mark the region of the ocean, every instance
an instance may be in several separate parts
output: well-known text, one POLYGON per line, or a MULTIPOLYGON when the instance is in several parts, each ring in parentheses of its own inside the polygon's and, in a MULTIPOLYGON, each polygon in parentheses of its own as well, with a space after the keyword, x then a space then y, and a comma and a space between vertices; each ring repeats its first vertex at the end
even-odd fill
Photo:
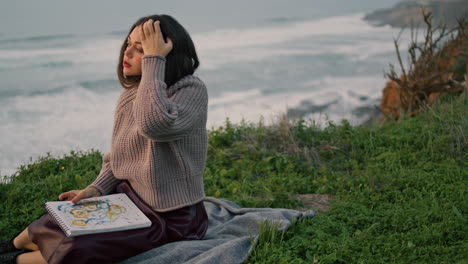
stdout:
MULTIPOLYGON (((160 10, 172 15, 186 27, 194 40, 201 64, 196 73, 206 84, 209 92, 208 129, 222 126, 227 118, 234 123, 243 120, 256 123, 261 119, 266 123, 271 123, 282 113, 291 112, 302 113, 304 119, 317 122, 338 122, 346 118, 354 125, 359 124, 369 117, 358 110, 378 106, 386 80, 384 74, 396 60, 393 41, 401 30, 388 27, 375 27, 362 20, 364 14, 377 8, 390 7, 398 1, 351 1, 345 0, 321 1, 260 1, 228 3, 206 0, 196 4, 179 1, 161 4, 160 10)), ((70 16, 70 24, 50 21, 36 13, 26 14, 36 23, 17 23, 26 5, 20 1, 3 13, 0 31, 0 146, 0 175, 12 175, 19 165, 29 163, 49 152, 52 156, 59 157, 72 151, 99 150, 104 153, 110 149, 114 106, 121 90, 115 74, 119 48, 131 24, 140 16, 145 15, 141 6, 132 10, 125 5, 114 7, 113 12, 103 12, 105 6, 98 2, 83 18, 83 25, 72 19, 75 12, 63 14, 70 16), (117 21, 115 12, 124 13, 129 9, 132 15, 117 21), (116 20, 116 24, 108 23, 107 17, 116 20), (97 17, 95 9, 103 11, 97 17)), ((51 14, 54 10, 70 8, 60 1, 45 1, 39 6, 51 14)), ((72 9, 79 13, 86 9, 75 3, 72 9)))

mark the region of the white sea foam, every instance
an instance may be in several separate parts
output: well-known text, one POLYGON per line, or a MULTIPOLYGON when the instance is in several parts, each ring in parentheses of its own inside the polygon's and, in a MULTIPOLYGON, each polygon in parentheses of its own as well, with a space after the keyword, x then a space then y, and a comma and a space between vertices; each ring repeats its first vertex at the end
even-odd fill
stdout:
POLYGON ((0 127, 2 154, 0 161, 0 175, 12 174, 18 164, 25 164, 30 161, 30 156, 34 161, 38 156, 42 156, 49 151, 54 157, 67 153, 71 150, 88 150, 92 148, 104 151, 110 149, 110 143, 114 108, 118 91, 105 94, 98 94, 80 87, 73 87, 60 94, 34 96, 30 97, 19 96, 3 101, 2 107, 10 110, 4 111, 0 117, 1 126, 0 127))
POLYGON ((233 92, 223 94, 218 98, 210 99, 209 116, 208 128, 215 127, 222 125, 227 118, 235 123, 244 119, 251 122, 258 122, 262 116, 265 118, 266 123, 272 123, 278 115, 286 113, 287 109, 299 107, 303 101, 308 101, 312 104, 317 106, 326 105, 332 103, 328 108, 321 112, 308 115, 304 119, 312 119, 318 122, 323 121, 325 113, 331 121, 338 122, 343 119, 348 119, 354 124, 358 124, 364 120, 357 117, 352 114, 352 110, 357 107, 369 105, 377 101, 381 95, 381 90, 385 81, 383 77, 375 76, 361 76, 357 77, 338 78, 326 77, 319 80, 313 80, 302 83, 303 87, 310 87, 310 90, 303 92, 293 91, 289 91, 268 95, 261 95, 258 90, 252 90, 241 92, 233 92), (226 100, 225 98, 238 98, 231 101, 226 100), (360 97, 368 97, 364 100, 360 97))
POLYGON ((379 53, 390 52, 394 50, 392 38, 398 31, 389 27, 374 27, 362 20, 363 14, 353 14, 355 15, 342 16, 297 22, 287 23, 271 27, 244 29, 225 29, 199 34, 193 36, 194 41, 197 45, 201 60, 203 69, 215 69, 221 65, 235 62, 256 61, 275 56, 283 56, 304 54, 304 55, 328 53, 333 53, 349 55, 357 60, 364 59, 379 53), (332 43, 324 45, 314 45, 311 39, 316 38, 337 37, 344 39, 349 36, 349 41, 332 43), (360 39, 355 37, 357 33, 361 35, 374 35, 373 40, 360 39), (307 48, 299 48, 295 47, 297 43, 306 42, 312 44, 307 48), (278 44, 288 43, 292 44, 284 48, 277 48, 278 44))
POLYGON ((264 46, 277 43, 285 42, 312 36, 331 35, 351 35, 356 33, 388 31, 392 29, 385 27, 379 28, 371 26, 362 20, 363 14, 353 14, 355 15, 333 17, 322 19, 304 21, 300 22, 288 23, 271 27, 244 29, 226 29, 218 30, 201 34, 195 34, 193 38, 200 51, 220 49, 224 49, 244 47, 260 46, 264 46))
POLYGON ((85 66, 90 63, 95 63, 116 64, 118 56, 121 40, 115 39, 99 39, 81 40, 76 45, 59 48, 47 48, 27 49, 10 49, 0 52, 0 67, 3 68, 13 69, 21 67, 26 67, 35 66, 43 64, 58 63, 65 61, 75 64, 77 63, 85 66))

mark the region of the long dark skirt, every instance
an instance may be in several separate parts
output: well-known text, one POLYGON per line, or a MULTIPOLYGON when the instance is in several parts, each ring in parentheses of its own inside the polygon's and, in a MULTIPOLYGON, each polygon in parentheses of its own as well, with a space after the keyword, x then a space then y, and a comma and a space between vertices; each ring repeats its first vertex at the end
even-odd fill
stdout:
POLYGON ((164 213, 154 211, 145 202, 141 200, 128 183, 124 181, 117 188, 117 193, 126 193, 129 197, 143 212, 152 222, 152 226, 140 229, 119 231, 107 233, 91 234, 74 237, 67 237, 49 214, 46 214, 28 226, 29 235, 31 239, 39 248, 43 257, 49 264, 58 263, 112 263, 122 260, 167 243, 183 240, 193 240, 202 239, 206 232, 208 225, 208 219, 203 202, 164 213))

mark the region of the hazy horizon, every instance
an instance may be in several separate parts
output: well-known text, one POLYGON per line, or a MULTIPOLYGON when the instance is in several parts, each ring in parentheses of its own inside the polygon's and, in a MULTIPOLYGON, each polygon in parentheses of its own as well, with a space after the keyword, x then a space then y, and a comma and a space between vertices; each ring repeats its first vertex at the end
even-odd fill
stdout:
POLYGON ((85 0, 70 2, 55 0, 32 1, 16 0, 2 3, 0 11, 0 38, 6 36, 35 36, 55 34, 77 34, 102 33, 126 30, 140 17, 152 14, 168 14, 174 17, 191 32, 208 31, 234 24, 240 27, 252 26, 256 24, 261 24, 270 19, 279 18, 305 19, 326 17, 332 14, 341 15, 358 12, 369 12, 376 9, 390 7, 400 1, 396 0, 318 0, 314 1, 306 0, 297 0, 288 4, 281 0, 263 0, 251 1, 243 0, 222 2, 215 0, 207 0, 191 1, 185 0, 163 1, 156 1, 142 0, 138 1, 106 0, 97 1, 85 0), (195 11, 203 9, 202 16, 195 11))

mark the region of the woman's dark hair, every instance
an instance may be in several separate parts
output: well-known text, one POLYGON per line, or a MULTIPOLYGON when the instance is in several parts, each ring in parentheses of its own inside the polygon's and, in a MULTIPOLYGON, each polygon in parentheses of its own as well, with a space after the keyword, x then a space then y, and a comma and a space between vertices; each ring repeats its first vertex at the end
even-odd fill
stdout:
POLYGON ((141 76, 125 76, 123 72, 123 61, 124 55, 127 45, 127 39, 135 27, 144 24, 147 20, 152 19, 155 21, 160 21, 160 28, 164 41, 168 37, 172 40, 173 48, 166 57, 165 78, 165 82, 168 88, 169 87, 184 76, 193 74, 199 65, 199 62, 193 42, 190 36, 183 26, 178 23, 174 18, 168 15, 153 15, 139 18, 132 26, 123 43, 121 48, 117 70, 118 79, 122 86, 127 89, 137 85, 141 81, 141 76))

